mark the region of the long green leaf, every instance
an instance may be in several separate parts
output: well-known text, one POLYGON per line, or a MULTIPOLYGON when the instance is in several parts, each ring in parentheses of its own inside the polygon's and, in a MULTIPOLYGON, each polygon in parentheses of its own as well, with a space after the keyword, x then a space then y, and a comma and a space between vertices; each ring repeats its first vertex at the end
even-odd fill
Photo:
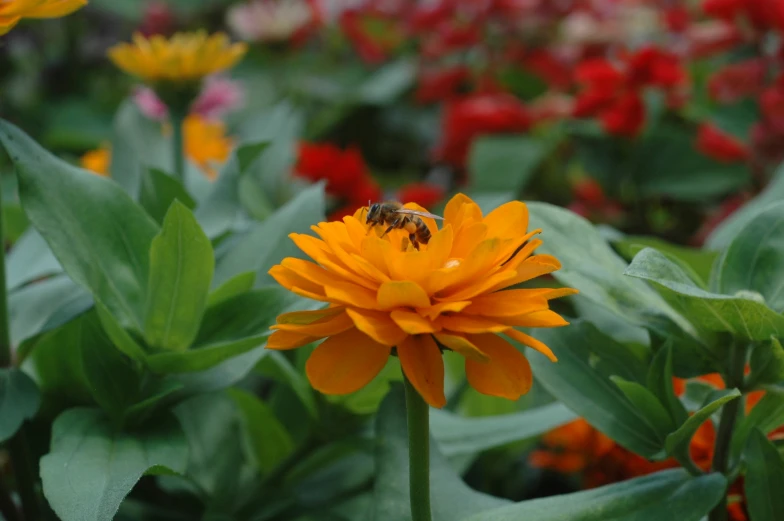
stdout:
POLYGON ((734 431, 731 446, 731 454, 732 460, 737 459, 745 446, 749 436, 754 429, 758 429, 766 435, 784 424, 784 389, 773 387, 767 391, 763 397, 751 410, 746 417, 741 420, 734 431))
POLYGON ((182 351, 190 347, 197 335, 205 309, 214 269, 214 255, 211 244, 192 214, 184 205, 175 200, 166 216, 161 233, 154 239, 150 251, 150 275, 144 327, 145 339, 151 346, 164 350, 182 351))
POLYGON ((747 471, 745 478, 745 489, 749 513, 753 521, 780 521, 784 515, 784 461, 776 448, 765 436, 760 430, 754 430, 750 435, 746 451, 747 471))
POLYGON ((38 411, 41 401, 39 389, 33 380, 18 368, 2 368, 0 372, 0 443, 12 437, 25 421, 33 418, 38 411))

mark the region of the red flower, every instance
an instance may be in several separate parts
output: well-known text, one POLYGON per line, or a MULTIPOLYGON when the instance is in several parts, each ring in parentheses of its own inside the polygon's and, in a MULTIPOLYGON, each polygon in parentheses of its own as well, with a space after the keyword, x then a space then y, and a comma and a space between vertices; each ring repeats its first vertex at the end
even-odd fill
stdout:
POLYGON ((425 208, 430 208, 441 202, 446 194, 446 192, 442 187, 423 182, 411 183, 400 188, 398 191, 396 200, 406 203, 411 202, 416 203, 425 208))
POLYGON ((704 0, 702 4, 702 10, 706 15, 727 20, 732 21, 743 12, 746 2, 745 0, 704 0))
POLYGON ((356 187, 365 180, 368 175, 367 168, 359 151, 352 148, 344 150, 329 144, 317 144, 301 143, 299 150, 299 155, 295 170, 296 175, 314 182, 321 180, 327 180, 326 190, 329 195, 345 198, 350 198, 356 187))
POLYGON ((418 87, 415 94, 415 99, 420 103, 430 103, 442 101, 450 98, 459 93, 462 87, 468 83, 471 77, 471 72, 466 66, 458 66, 444 69, 430 70, 425 70, 420 73, 418 87))
POLYGON ((715 126, 711 124, 702 124, 699 129, 696 140, 696 148, 703 154, 717 161, 724 163, 729 163, 747 160, 749 154, 746 146, 741 141, 730 135, 725 133, 715 126))
POLYGON ((606 131, 613 135, 636 136, 641 131, 644 125, 646 116, 644 103, 640 95, 636 92, 629 92, 621 97, 609 108, 602 113, 599 117, 606 131))
POLYGON ((345 35, 351 42, 362 60, 372 64, 377 64, 382 62, 404 42, 405 36, 397 21, 393 17, 371 8, 365 9, 352 9, 344 11, 340 17, 340 25, 345 35))
POLYGON ((733 103, 747 96, 757 95, 764 86, 767 67, 766 61, 760 58, 756 58, 726 66, 715 73, 708 79, 708 89, 712 99, 722 103, 733 103))
POLYGON ((497 94, 477 94, 447 103, 442 121, 442 141, 436 153, 439 159, 458 167, 464 166, 471 145, 474 139, 480 136, 489 134, 523 132, 531 126, 531 118, 529 112, 517 98, 509 94, 499 93, 497 94))
POLYGON ((714 55, 731 49, 743 42, 744 38, 737 26, 729 22, 716 20, 698 23, 689 27, 685 34, 688 45, 688 56, 693 59, 698 59, 714 55))

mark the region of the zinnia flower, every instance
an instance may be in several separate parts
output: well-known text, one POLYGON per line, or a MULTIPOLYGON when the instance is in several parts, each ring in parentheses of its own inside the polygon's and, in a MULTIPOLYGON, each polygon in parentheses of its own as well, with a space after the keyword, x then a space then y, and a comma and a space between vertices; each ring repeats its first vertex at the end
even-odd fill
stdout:
POLYGON ((87 0, 0 0, 0 35, 6 34, 23 18, 58 18, 69 14, 79 9, 87 4, 87 0))
MULTIPOLYGON (((443 228, 438 229, 433 219, 423 218, 433 237, 417 251, 408 243, 408 233, 398 229, 382 237, 382 227, 371 228, 365 222, 366 208, 338 222, 321 223, 313 228, 319 238, 298 233, 289 236, 314 262, 288 257, 268 272, 282 285, 296 294, 330 304, 324 310, 287 313, 279 316, 266 348, 280 350, 293 349, 326 337, 307 360, 306 372, 313 387, 326 394, 347 394, 362 388, 382 370, 391 354, 397 354, 406 377, 429 405, 441 408, 445 403, 442 349, 452 350, 464 357, 467 380, 478 392, 515 400, 530 389, 533 380, 530 365, 521 352, 499 334, 527 345, 556 362, 556 357, 546 345, 514 327, 556 327, 568 324, 561 316, 549 309, 548 300, 576 293, 574 289, 507 289, 561 268, 558 260, 550 255, 532 255, 542 241, 535 237, 541 230, 528 232, 528 212, 525 203, 509 202, 484 217, 478 205, 460 193, 446 205, 443 228)), ((409 203, 406 208, 424 210, 409 203)))
POLYGON ((242 58, 248 47, 243 43, 231 44, 225 33, 217 33, 210 36, 204 31, 190 33, 177 33, 169 39, 159 35, 153 36, 149 39, 138 33, 133 36, 133 44, 123 43, 116 45, 109 50, 109 57, 119 68, 150 83, 165 81, 172 82, 196 82, 209 75, 231 68, 242 58))
POLYGON ((104 143, 100 148, 85 153, 81 158, 81 166, 85 169, 105 177, 109 175, 109 169, 111 162, 111 149, 108 143, 104 143))

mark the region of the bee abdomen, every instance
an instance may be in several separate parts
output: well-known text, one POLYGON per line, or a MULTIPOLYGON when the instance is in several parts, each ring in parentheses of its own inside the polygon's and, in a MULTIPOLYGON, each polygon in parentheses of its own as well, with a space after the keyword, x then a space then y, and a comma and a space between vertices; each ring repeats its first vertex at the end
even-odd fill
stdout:
POLYGON ((417 223, 417 232, 416 232, 419 243, 427 244, 431 237, 431 233, 425 222, 420 219, 417 223))

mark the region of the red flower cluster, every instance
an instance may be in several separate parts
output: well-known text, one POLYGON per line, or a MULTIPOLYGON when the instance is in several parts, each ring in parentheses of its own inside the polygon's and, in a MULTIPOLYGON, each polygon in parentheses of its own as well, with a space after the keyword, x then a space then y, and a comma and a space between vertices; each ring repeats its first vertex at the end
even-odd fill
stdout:
POLYGON ((703 11, 710 16, 730 22, 750 23, 756 30, 784 29, 784 3, 777 0, 704 0, 702 4, 703 11))
POLYGON ((623 218, 624 209, 617 201, 614 201, 607 197, 601 185, 595 180, 591 178, 583 178, 573 185, 573 190, 574 200, 568 207, 568 209, 594 222, 599 222, 615 224, 623 218))
POLYGON ((413 202, 425 208, 433 208, 444 199, 446 192, 442 187, 428 183, 422 182, 408 184, 400 188, 397 193, 396 200, 406 203, 413 202))
POLYGON ((617 64, 604 59, 592 59, 581 64, 576 71, 576 81, 584 87, 577 100, 574 112, 575 117, 598 117, 606 131, 612 134, 633 137, 637 135, 644 126, 646 114, 642 95, 645 88, 659 88, 666 94, 671 105, 675 106, 682 102, 683 91, 687 82, 687 76, 677 56, 653 47, 647 47, 627 55, 617 64))
POLYGON ((492 134, 524 132, 529 129, 532 119, 528 110, 516 97, 505 93, 477 94, 449 101, 445 107, 441 126, 443 134, 441 142, 436 152, 437 159, 459 168, 464 166, 473 140, 482 135, 492 134))
POLYGON ((330 144, 320 144, 302 143, 299 148, 298 159, 294 171, 297 176, 313 182, 325 180, 327 194, 335 199, 337 210, 331 214, 331 218, 341 218, 345 215, 351 215, 358 208, 367 204, 368 200, 375 201, 381 199, 381 190, 371 176, 359 150, 352 148, 344 150, 330 144))

